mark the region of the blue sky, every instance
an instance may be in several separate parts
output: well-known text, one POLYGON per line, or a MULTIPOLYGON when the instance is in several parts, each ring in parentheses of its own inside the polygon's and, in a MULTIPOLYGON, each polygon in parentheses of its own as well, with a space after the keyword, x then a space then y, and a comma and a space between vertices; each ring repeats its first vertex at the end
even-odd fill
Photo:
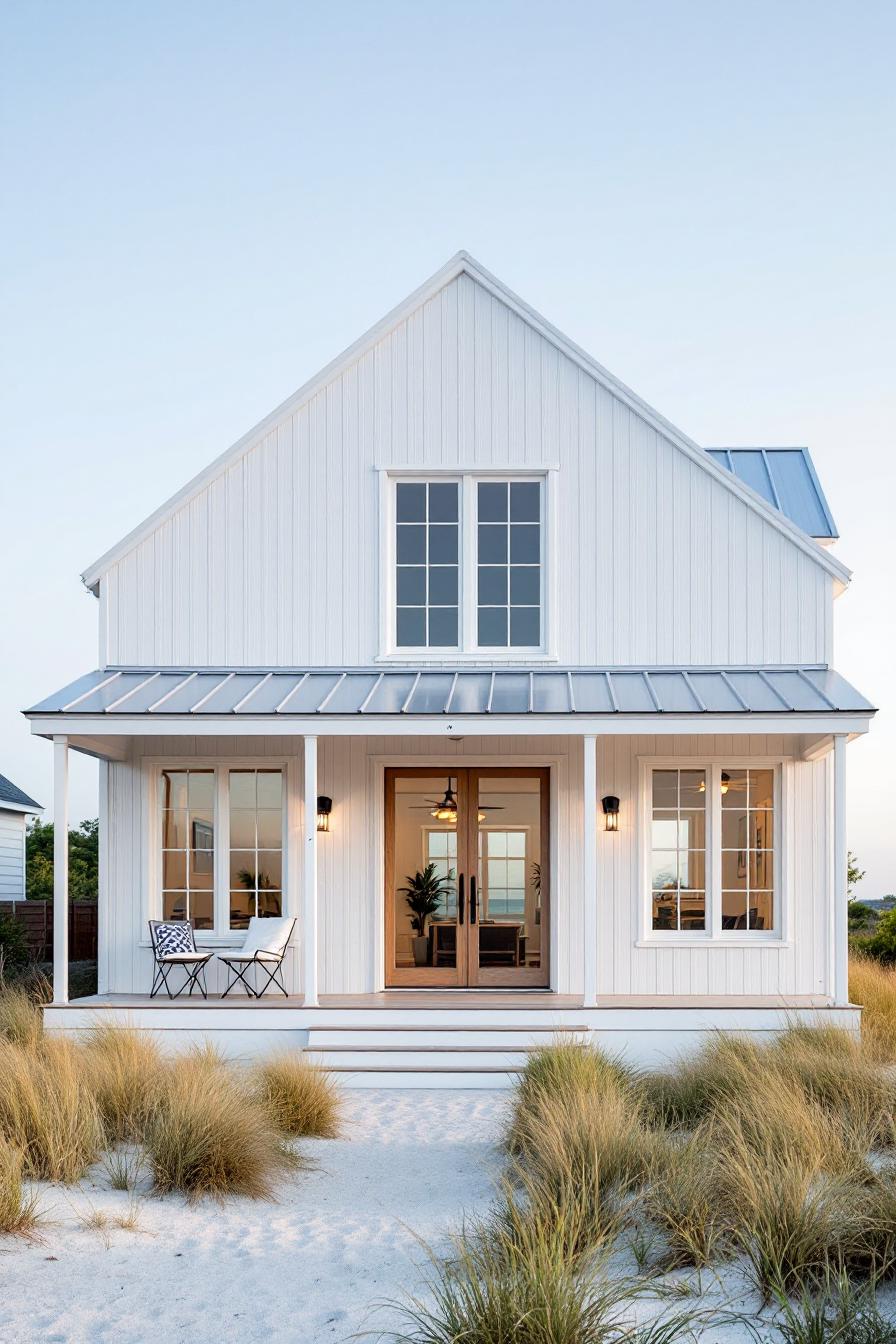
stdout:
MULTIPOLYGON (((894 380, 896 95, 892 78, 896 9, 892 4, 429 4, 41 3, 7 0, 0 13, 2 201, 1 355, 5 655, 0 666, 0 769, 43 802, 50 802, 50 747, 32 739, 17 710, 96 663, 95 604, 78 583, 83 568, 462 246, 700 443, 809 444, 843 538, 836 551, 856 575, 836 609, 837 666, 884 709, 869 738, 849 748, 849 842, 867 867, 866 895, 896 889, 896 847, 891 804, 896 738, 887 710, 894 700, 894 380)), ((72 799, 76 815, 95 814, 95 767, 76 760, 72 799)))

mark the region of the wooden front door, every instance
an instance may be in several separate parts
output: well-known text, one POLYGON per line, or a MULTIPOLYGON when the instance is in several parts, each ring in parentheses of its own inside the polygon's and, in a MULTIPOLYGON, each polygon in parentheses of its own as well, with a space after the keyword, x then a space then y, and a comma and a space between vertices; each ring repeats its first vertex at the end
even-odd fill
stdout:
POLYGON ((535 988, 549 985, 549 769, 528 767, 446 768, 388 768, 385 780, 385 906, 386 984, 390 986, 535 988))

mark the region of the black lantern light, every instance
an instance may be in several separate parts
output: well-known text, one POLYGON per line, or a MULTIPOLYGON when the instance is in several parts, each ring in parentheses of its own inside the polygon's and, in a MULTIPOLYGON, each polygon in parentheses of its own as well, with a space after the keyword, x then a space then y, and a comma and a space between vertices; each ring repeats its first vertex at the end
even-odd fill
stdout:
POLYGON ((605 829, 609 832, 618 832, 618 821, 620 805, 620 801, 618 797, 610 795, 602 798, 602 808, 605 818, 605 829))
POLYGON ((317 801, 317 831, 328 833, 330 829, 330 817, 332 810, 332 799, 326 796, 318 796, 317 801))

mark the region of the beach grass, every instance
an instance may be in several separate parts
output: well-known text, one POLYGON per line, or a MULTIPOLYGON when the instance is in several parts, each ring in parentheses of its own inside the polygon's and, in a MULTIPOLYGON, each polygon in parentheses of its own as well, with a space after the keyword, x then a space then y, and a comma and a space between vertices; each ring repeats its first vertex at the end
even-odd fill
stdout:
POLYGON ((275 1128, 288 1137, 307 1137, 334 1138, 339 1135, 341 1096, 331 1075, 316 1065, 308 1064, 297 1051, 281 1051, 261 1059, 253 1066, 250 1076, 254 1095, 275 1128))

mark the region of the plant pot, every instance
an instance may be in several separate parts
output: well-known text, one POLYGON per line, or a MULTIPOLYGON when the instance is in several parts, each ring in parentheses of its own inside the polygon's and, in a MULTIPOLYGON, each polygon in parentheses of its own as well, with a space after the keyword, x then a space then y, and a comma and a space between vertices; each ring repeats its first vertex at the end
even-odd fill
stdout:
POLYGON ((429 941, 428 936, 415 936, 413 939, 413 946, 414 964, 418 967, 426 966, 428 963, 429 941))

